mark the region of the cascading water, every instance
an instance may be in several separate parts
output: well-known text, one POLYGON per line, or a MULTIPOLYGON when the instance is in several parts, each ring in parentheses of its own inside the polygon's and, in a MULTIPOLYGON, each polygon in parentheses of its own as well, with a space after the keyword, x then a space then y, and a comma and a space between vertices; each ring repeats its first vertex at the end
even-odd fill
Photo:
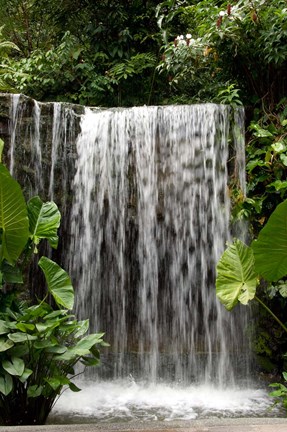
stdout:
POLYGON ((30 122, 23 116, 24 108, 19 106, 19 96, 14 96, 10 116, 10 166, 16 177, 31 184, 29 194, 40 193, 43 199, 55 199, 62 213, 62 248, 58 257, 73 279, 76 292, 76 314, 83 319, 89 318, 92 331, 104 331, 110 347, 102 356, 102 366, 92 375, 79 399, 69 399, 68 395, 61 398, 55 410, 62 413, 70 409, 81 414, 106 419, 141 417, 146 418, 194 418, 202 412, 215 414, 226 409, 230 415, 260 412, 268 406, 264 394, 257 390, 248 390, 248 396, 236 387, 239 378, 248 376, 248 345, 245 333, 247 321, 246 307, 228 314, 216 299, 214 285, 216 264, 230 236, 230 205, 227 186, 230 175, 236 175, 244 191, 244 142, 242 138, 242 111, 235 112, 235 128, 231 127, 229 107, 211 104, 186 106, 148 107, 103 110, 87 109, 75 113, 76 107, 56 103, 44 105, 25 99, 24 104, 30 106, 30 122), (230 151, 227 140, 233 135, 234 151, 230 151))
POLYGON ((143 107, 117 111, 110 110, 95 112, 87 109, 81 125, 81 133, 77 141, 78 156, 74 181, 74 199, 72 209, 71 235, 73 239, 71 246, 69 267, 78 284, 77 314, 90 317, 94 328, 104 330, 112 351, 116 356, 115 367, 111 376, 117 377, 130 374, 153 382, 160 378, 178 381, 212 381, 223 385, 226 381, 233 382, 233 372, 230 359, 242 349, 242 330, 234 324, 234 316, 225 312, 216 299, 214 289, 215 267, 229 237, 229 199, 227 193, 228 174, 227 169, 228 156, 229 108, 210 104, 197 106, 143 107))

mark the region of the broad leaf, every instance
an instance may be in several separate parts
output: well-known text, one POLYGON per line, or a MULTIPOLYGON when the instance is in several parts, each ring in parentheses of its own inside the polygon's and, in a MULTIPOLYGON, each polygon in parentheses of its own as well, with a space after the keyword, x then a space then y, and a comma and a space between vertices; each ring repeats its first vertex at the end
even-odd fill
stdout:
POLYGON ((103 333, 98 333, 100 334, 91 334, 85 337, 78 342, 74 347, 68 348, 66 352, 63 354, 56 357, 57 360, 66 361, 76 360, 76 359, 81 357, 90 355, 91 353, 92 348, 97 344, 102 342, 102 339, 103 333))
POLYGON ((20 343, 28 341, 36 340, 38 339, 37 336, 32 335, 25 333, 20 332, 16 332, 8 335, 8 338, 12 341, 16 343, 20 343))
POLYGON ((89 320, 87 319, 88 320, 80 321, 78 323, 77 330, 74 336, 77 338, 83 336, 88 331, 89 327, 89 320))
POLYGON ((43 333, 47 334, 47 333, 52 331, 54 328, 59 327, 60 323, 59 321, 55 320, 51 322, 39 323, 36 324, 36 327, 39 333, 43 333))
POLYGON ((99 362, 99 357, 96 358, 94 357, 83 356, 81 360, 80 360, 83 365, 86 366, 95 366, 99 365, 100 361, 99 362))
POLYGON ((68 349, 64 346, 52 346, 45 349, 45 352, 55 354, 62 354, 66 352, 67 350, 68 349))
POLYGON ((45 380, 52 388, 55 391, 61 390, 62 386, 64 385, 68 385, 70 384, 70 380, 67 377, 63 376, 57 376, 53 377, 45 379, 45 380))
MULTIPOLYGON (((65 309, 59 309, 61 310, 56 310, 50 313, 44 317, 44 320, 48 320, 56 318, 63 316, 63 318, 68 318, 67 314, 67 310, 65 309)), ((72 315, 69 315, 69 317, 72 317, 72 315)))
POLYGON ((57 248, 58 244, 58 238, 57 231, 60 225, 61 216, 57 206, 54 202, 49 202, 43 203, 41 199, 37 196, 29 201, 27 206, 29 219, 29 223, 31 235, 33 242, 37 245, 41 239, 47 239, 52 248, 57 248))
POLYGON ((2 352, 6 351, 14 346, 14 345, 13 341, 5 338, 4 340, 4 338, 0 338, 0 352, 2 352))
POLYGON ((0 335, 4 334, 9 333, 10 330, 9 329, 7 326, 5 321, 4 320, 0 320, 0 335))
POLYGON ((2 256, 0 259, 6 259, 10 264, 14 264, 18 258, 27 242, 29 235, 27 209, 22 191, 17 181, 12 178, 8 170, 0 163, 0 229, 2 229, 2 256))
POLYGON ((257 278, 254 269, 254 259, 252 250, 238 239, 226 249, 217 265, 216 294, 227 310, 230 310, 239 302, 246 305, 248 301, 254 298, 256 290, 257 278))
POLYGON ((252 243, 252 248, 254 253, 255 263, 255 269, 262 277, 268 281, 276 281, 287 275, 287 200, 278 205, 272 214, 264 227, 260 232, 257 240, 252 243))
POLYGON ((16 376, 22 376, 23 373, 25 368, 25 364, 23 360, 21 358, 13 357, 12 356, 11 361, 7 360, 3 360, 2 363, 3 368, 11 375, 16 376))
POLYGON ((43 350, 43 349, 52 347, 56 345, 56 342, 52 342, 49 337, 49 339, 45 339, 37 341, 34 344, 34 348, 37 349, 43 350))
POLYGON ((33 385, 32 386, 28 386, 27 391, 27 396, 32 398, 37 397, 41 395, 43 390, 43 386, 33 385))
POLYGON ((13 387, 13 381, 11 376, 7 373, 6 372, 4 376, 0 376, 0 392, 6 396, 12 391, 13 387))
POLYGON ((33 331, 35 329, 35 325, 30 323, 26 323, 20 322, 16 324, 16 328, 22 332, 26 333, 28 331, 33 331))
POLYGON ((62 361, 66 362, 73 361, 77 360, 83 356, 88 356, 90 353, 90 349, 84 348, 75 347, 71 348, 68 348, 66 352, 55 357, 56 360, 62 361))
POLYGON ((83 338, 77 343, 76 348, 84 348, 89 349, 93 347, 94 345, 102 342, 102 338, 104 335, 104 333, 96 333, 94 334, 90 334, 83 338))
POLYGON ((82 390, 73 383, 71 382, 70 381, 69 386, 70 390, 74 392, 78 392, 82 390))
POLYGON ((44 273, 48 288, 58 306, 62 306, 68 309, 72 309, 74 302, 74 292, 72 284, 69 276, 66 271, 62 269, 59 265, 54 262, 46 257, 41 257, 38 263, 40 267, 44 273))
POLYGON ((25 369, 23 373, 19 378, 19 380, 23 383, 27 381, 27 380, 33 372, 32 370, 27 368, 28 369, 25 369))

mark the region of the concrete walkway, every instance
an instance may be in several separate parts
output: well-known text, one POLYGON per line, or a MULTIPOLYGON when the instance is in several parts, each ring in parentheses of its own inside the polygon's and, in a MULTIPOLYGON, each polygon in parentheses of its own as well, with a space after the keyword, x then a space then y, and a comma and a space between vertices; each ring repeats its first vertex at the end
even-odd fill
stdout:
POLYGON ((8 427, 4 426, 0 427, 0 432, 89 432, 176 432, 287 432, 287 419, 279 418, 250 418, 228 419, 216 419, 186 421, 182 422, 156 422, 151 423, 147 422, 138 422, 110 424, 80 424, 58 425, 8 427))

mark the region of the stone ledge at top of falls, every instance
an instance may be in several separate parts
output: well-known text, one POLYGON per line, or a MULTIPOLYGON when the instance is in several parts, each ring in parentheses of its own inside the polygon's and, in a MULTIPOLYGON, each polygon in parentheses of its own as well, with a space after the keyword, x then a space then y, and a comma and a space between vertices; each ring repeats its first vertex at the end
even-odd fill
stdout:
MULTIPOLYGON (((41 117, 53 119, 54 106, 57 102, 39 102, 21 93, 17 94, 7 93, 0 93, 0 137, 6 141, 5 138, 10 136, 14 125, 12 124, 19 121, 26 123, 34 116, 33 112, 36 106, 40 107, 41 111, 41 117)), ((85 112, 85 106, 62 102, 58 103, 63 107, 72 110, 75 116, 79 116, 85 112)))
MULTIPOLYGON (((28 108, 32 109, 35 103, 40 105, 42 110, 46 107, 47 110, 50 110, 54 105, 58 103, 65 107, 73 110, 76 115, 80 115, 84 113, 86 107, 91 109, 93 111, 111 110, 112 111, 121 111, 132 108, 134 107, 117 107, 91 106, 62 101, 61 102, 55 101, 39 101, 32 98, 24 94, 20 93, 16 94, 10 93, 4 93, 0 92, 0 119, 8 119, 11 114, 11 106, 13 98, 17 99, 17 103, 21 104, 25 104, 28 108)), ((191 105, 218 105, 211 102, 209 103, 185 104, 186 106, 191 105)), ((180 106, 178 105, 159 105, 155 107, 161 108, 169 106, 180 106)), ((136 106, 137 109, 142 106, 136 106)), ((143 105, 144 107, 147 105, 143 105)))
MULTIPOLYGON (((27 105, 31 104, 32 106, 36 102, 42 106, 51 106, 58 101, 46 101, 44 102, 38 101, 24 94, 20 93, 16 94, 10 93, 0 93, 0 116, 6 117, 9 116, 9 111, 13 97, 18 98, 20 103, 26 103, 27 105)), ((85 108, 83 105, 66 102, 58 102, 62 104, 61 105, 73 108, 74 112, 79 115, 83 113, 85 108)))

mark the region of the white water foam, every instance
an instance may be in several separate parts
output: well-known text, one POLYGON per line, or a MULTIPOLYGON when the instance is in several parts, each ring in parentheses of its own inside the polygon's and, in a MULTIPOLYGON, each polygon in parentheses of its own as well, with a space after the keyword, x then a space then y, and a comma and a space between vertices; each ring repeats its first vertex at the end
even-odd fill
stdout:
POLYGON ((214 386, 203 385, 199 386, 185 386, 162 384, 155 384, 137 383, 131 379, 96 383, 80 382, 79 386, 84 389, 78 393, 67 391, 60 397, 52 413, 52 417, 55 421, 64 416, 66 422, 68 417, 73 417, 73 422, 77 419, 86 419, 90 421, 105 422, 131 421, 135 420, 154 421, 164 421, 168 422, 181 420, 186 421, 214 417, 263 417, 280 415, 278 409, 272 408, 273 401, 268 395, 267 391, 262 389, 233 387, 232 389, 220 389, 214 386))

